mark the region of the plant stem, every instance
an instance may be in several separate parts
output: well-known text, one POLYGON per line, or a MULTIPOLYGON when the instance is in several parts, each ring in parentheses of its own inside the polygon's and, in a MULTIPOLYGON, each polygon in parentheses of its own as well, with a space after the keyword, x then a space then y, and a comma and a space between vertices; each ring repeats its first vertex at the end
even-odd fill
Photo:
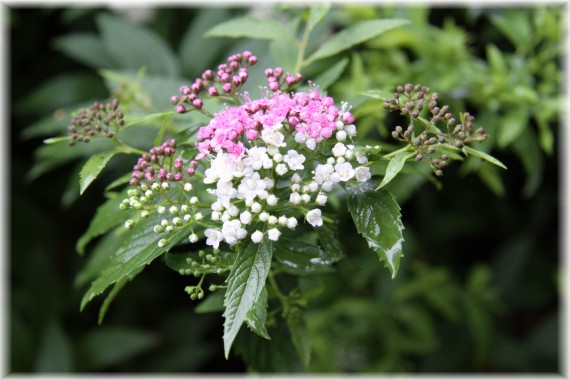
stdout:
POLYGON ((409 145, 404 146, 404 147, 392 152, 387 154, 383 156, 383 158, 388 159, 393 157, 400 153, 401 153, 409 151, 411 152, 410 147, 412 146, 408 144, 409 145))
POLYGON ((302 68, 308 63, 304 61, 304 55, 306 47, 307 46, 310 34, 310 29, 308 25, 308 23, 306 23, 302 39, 300 43, 299 50, 296 63, 294 72, 296 73, 300 72, 302 68))

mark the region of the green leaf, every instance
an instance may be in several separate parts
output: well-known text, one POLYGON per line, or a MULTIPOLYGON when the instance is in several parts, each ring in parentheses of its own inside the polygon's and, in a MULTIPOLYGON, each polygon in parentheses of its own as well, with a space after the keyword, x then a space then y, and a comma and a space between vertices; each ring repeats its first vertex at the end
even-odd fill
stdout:
POLYGON ((507 168, 504 164, 497 159, 488 154, 478 150, 472 148, 468 146, 464 146, 463 151, 466 155, 470 154, 476 156, 485 160, 506 170, 507 168))
POLYGON ((308 367, 310 361, 311 351, 309 336, 309 331, 307 327, 306 322, 302 313, 299 309, 287 316, 287 321, 293 344, 295 347, 304 366, 308 367))
POLYGON ((336 229, 335 230, 329 225, 324 225, 320 228, 317 228, 316 230, 318 237, 319 242, 323 249, 326 256, 331 260, 334 258, 338 261, 344 256, 341 245, 338 239, 335 237, 336 229))
POLYGON ((362 95, 375 99, 382 100, 386 100, 392 98, 394 95, 394 93, 390 91, 386 90, 369 90, 367 91, 362 93, 362 95))
POLYGON ((211 294, 204 300, 199 303, 194 310, 197 313, 206 313, 224 311, 224 305, 225 291, 222 289, 220 289, 211 294))
POLYGON ((519 137, 524 130, 524 129, 528 127, 529 119, 529 114, 527 110, 519 108, 507 113, 501 120, 498 132, 497 141, 498 145, 502 148, 506 147, 519 137))
POLYGON ((97 19, 97 23, 102 35, 103 44, 121 68, 127 69, 138 70, 144 66, 149 74, 163 75, 173 77, 180 75, 180 66, 177 58, 163 39, 153 32, 145 28, 140 27, 108 14, 100 14, 97 19))
POLYGON ((491 19, 493 23, 511 42, 517 49, 523 52, 528 51, 532 45, 533 38, 532 37, 531 23, 526 12, 522 12, 517 9, 506 9, 502 15, 492 17, 491 19))
POLYGON ((69 136, 62 136, 58 137, 55 137, 46 139, 42 142, 45 144, 53 144, 58 143, 63 141, 67 141, 71 140, 71 137, 69 136))
POLYGON ((128 282, 126 278, 124 278, 115 283, 111 292, 107 296, 104 301, 99 311, 98 320, 98 324, 101 325, 106 314, 111 304, 115 298, 124 286, 128 282))
POLYGON ((61 51, 69 57, 78 61, 94 69, 107 68, 111 68, 115 66, 115 62, 107 50, 98 36, 88 33, 71 33, 58 38, 53 42, 56 49, 61 51))
POLYGON ((191 233, 193 225, 189 224, 183 226, 169 234, 165 247, 158 247, 158 241, 165 237, 163 234, 154 233, 154 226, 160 222, 162 215, 158 215, 147 219, 139 221, 132 230, 127 231, 122 237, 123 243, 116 253, 112 257, 102 274, 92 283, 90 288, 83 297, 81 304, 81 310, 96 296, 101 294, 111 285, 126 277, 131 279, 139 273, 141 268, 149 264, 155 259, 168 250, 184 238, 191 233))
POLYGON ((271 40, 275 39, 279 39, 283 37, 282 28, 283 30, 283 25, 271 19, 265 20, 258 19, 248 16, 242 16, 219 24, 210 29, 205 33, 205 37, 218 37, 241 38, 263 39, 267 39, 271 40))
POLYGON ((404 227, 401 220, 400 208, 392 194, 384 190, 371 192, 363 184, 362 187, 352 187, 349 195, 348 202, 348 207, 358 231, 367 241, 369 246, 375 251, 391 272, 393 278, 395 277, 398 269, 400 260, 403 255, 402 250, 402 244, 404 240, 402 234, 404 227))
POLYGON ((98 208, 94 218, 91 221, 87 230, 79 239, 76 246, 78 253, 83 254, 86 246, 92 239, 108 231, 112 228, 132 217, 134 211, 130 210, 120 210, 119 206, 123 199, 127 197, 127 188, 125 190, 113 198, 108 200, 98 208))
POLYGON ((483 162, 479 168, 478 172, 477 172, 482 181, 499 197, 505 196, 505 189, 502 180, 497 168, 489 164, 490 163, 483 162))
POLYGON ((175 111, 168 111, 166 112, 161 112, 143 116, 128 120, 125 124, 125 126, 130 126, 138 124, 144 123, 158 119, 160 119, 166 116, 166 117, 170 116, 170 117, 176 113, 175 111))
POLYGON ((102 371, 112 366, 117 365, 146 351, 147 351, 158 343, 155 336, 147 332, 135 329, 120 327, 105 327, 92 330, 88 332, 80 338, 78 345, 78 351, 85 362, 85 371, 102 371))
POLYGON ((344 71, 349 61, 346 57, 341 60, 319 75, 315 78, 313 82, 318 85, 320 90, 324 91, 333 84, 334 84, 344 71))
POLYGON ((246 315, 246 322, 250 329, 258 335, 266 339, 271 339, 268 334, 266 326, 267 312, 268 303, 267 302, 267 297, 268 297, 266 288, 264 287, 258 299, 253 306, 253 307, 246 315))
POLYGON ((106 186, 105 191, 106 192, 107 192, 120 186, 129 183, 129 182, 132 177, 132 173, 129 172, 111 182, 110 184, 106 186))
POLYGON ((84 264, 74 280, 74 286, 79 288, 84 286, 100 275, 103 270, 111 259, 114 252, 116 252, 122 243, 121 236, 126 230, 123 228, 118 228, 112 232, 105 234, 97 243, 87 258, 87 262, 84 264))
POLYGON ((330 254, 319 247, 300 240, 289 240, 282 237, 279 243, 281 244, 275 246, 275 257, 280 264, 282 264, 285 272, 299 275, 321 273, 326 273, 332 270, 330 265, 342 258, 342 253, 330 254))
POLYGON ((228 358, 231 346, 238 333, 241 326, 246 319, 247 314, 254 306, 259 299, 262 291, 265 285, 266 278, 269 272, 272 254, 272 244, 265 233, 264 239, 258 244, 251 242, 245 244, 239 252, 229 276, 227 280, 228 284, 224 302, 225 310, 224 315, 225 319, 224 328, 224 349, 226 358, 228 358))
POLYGON ((348 49, 365 41, 378 36, 389 30, 409 23, 409 20, 397 19, 378 19, 376 20, 370 20, 362 21, 333 35, 331 38, 321 45, 319 49, 311 55, 307 61, 307 64, 314 61, 331 56, 348 49))
POLYGON ((104 169, 108 162, 114 155, 118 153, 115 149, 114 151, 110 151, 98 153, 90 157, 83 167, 80 173, 80 194, 83 194, 87 187, 96 179, 100 172, 104 169))
POLYGON ((381 188, 387 184, 400 172, 403 167, 406 160, 411 157, 415 156, 415 153, 404 152, 398 154, 391 159, 389 163, 387 168, 386 173, 383 179, 376 189, 377 190, 381 188))
POLYGON ((35 371, 42 373, 61 373, 73 371, 73 351, 69 338, 59 324, 54 319, 47 323, 42 335, 36 358, 36 366, 35 371))
POLYGON ((319 2, 311 6, 308 20, 307 25, 308 29, 311 30, 324 18, 331 8, 331 4, 327 2, 319 2))

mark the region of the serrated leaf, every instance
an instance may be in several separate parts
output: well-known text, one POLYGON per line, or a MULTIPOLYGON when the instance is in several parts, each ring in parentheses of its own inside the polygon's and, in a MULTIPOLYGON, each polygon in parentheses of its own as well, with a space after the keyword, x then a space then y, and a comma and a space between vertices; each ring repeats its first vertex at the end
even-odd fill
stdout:
POLYGON ((300 310, 296 312, 291 314, 287 317, 287 322, 293 343, 301 360, 305 367, 308 367, 310 360, 311 353, 311 349, 308 330, 304 317, 300 310))
POLYGON ((108 231, 112 228, 130 218, 133 214, 133 210, 120 210, 119 206, 122 201, 127 195, 127 190, 125 190, 113 198, 108 200, 98 208, 94 218, 91 221, 88 228, 85 232, 79 239, 76 245, 76 249, 79 254, 83 254, 86 246, 92 239, 108 231))
POLYGON ((403 167, 406 160, 411 157, 415 156, 415 153, 404 152, 398 154, 391 159, 388 165, 385 175, 383 179, 376 189, 377 190, 381 188, 387 184, 400 172, 403 167))
POLYGON ((94 69, 107 68, 115 67, 115 62, 107 50, 98 36, 88 33, 72 33, 58 38, 53 42, 56 49, 61 51, 69 57, 74 59, 94 69))
POLYGON ((267 297, 268 297, 266 288, 264 287, 258 299, 254 304, 252 309, 246 314, 246 322, 250 329, 258 335, 264 338, 269 340, 271 339, 268 334, 266 326, 267 312, 268 303, 267 302, 267 297))
POLYGON ((402 250, 402 244, 404 240, 402 234, 404 227, 401 220, 400 208, 395 199, 387 190, 371 191, 364 186, 351 188, 348 200, 348 207, 358 231, 367 241, 370 247, 375 251, 391 272, 393 278, 395 277, 398 269, 400 260, 403 255, 402 250))
POLYGON ((224 302, 225 310, 224 315, 225 319, 224 328, 224 350, 226 358, 228 358, 231 346, 238 333, 241 326, 246 319, 247 314, 258 300, 262 291, 265 286, 265 281, 270 269, 272 253, 272 244, 266 234, 264 238, 258 245, 252 242, 248 242, 239 252, 229 276, 227 280, 228 284, 224 302))
POLYGON ((403 25, 409 23, 409 20, 397 19, 379 19, 375 20, 370 20, 362 21, 333 35, 331 38, 321 45, 319 49, 310 56, 307 62, 311 62, 334 55, 372 38, 376 37, 389 30, 403 25))
POLYGON ((115 149, 114 151, 101 152, 94 155, 90 157, 84 165, 80 173, 80 194, 83 194, 87 187, 96 179, 100 172, 104 169, 108 162, 114 155, 118 153, 115 149))
POLYGON ((349 61, 346 57, 336 63, 324 72, 317 76, 313 82, 318 85, 320 90, 324 91, 336 81, 341 75, 344 71, 349 61))
POLYGON ((470 154, 474 156, 476 156, 485 160, 506 170, 507 168, 504 164, 497 159, 490 155, 481 151, 472 148, 468 146, 464 146, 462 150, 466 155, 470 154))
POLYGON ((97 19, 97 23, 101 33, 104 46, 121 68, 127 69, 138 70, 144 66, 149 74, 163 75, 171 77, 177 77, 180 73, 180 66, 177 58, 163 39, 153 32, 148 29, 137 26, 117 17, 112 16, 108 14, 100 14, 97 19))
POLYGON ((283 25, 271 19, 266 20, 262 20, 247 16, 243 16, 232 19, 217 25, 207 31, 204 35, 209 38, 214 37, 244 38, 261 39, 279 39, 283 37, 283 25))
POLYGON ((167 235, 159 234, 154 232, 154 226, 160 222, 162 215, 158 215, 138 222, 132 230, 127 231, 122 237, 123 243, 114 255, 101 275, 92 283, 90 288, 85 294, 81 303, 81 310, 96 296, 104 292, 109 286, 114 284, 123 278, 131 278, 140 272, 140 269, 149 264, 155 259, 167 251, 181 240, 191 233, 193 225, 189 224, 183 226, 167 235), (157 242, 167 236, 167 244, 163 247, 159 247, 157 242))
POLYGON ((310 9, 309 16, 307 24, 308 29, 311 30, 324 18, 331 8, 331 4, 327 2, 319 2, 312 5, 310 9))
POLYGON ((225 291, 222 289, 220 289, 211 294, 204 300, 199 303, 194 310, 197 313, 206 313, 224 311, 224 305, 225 291))

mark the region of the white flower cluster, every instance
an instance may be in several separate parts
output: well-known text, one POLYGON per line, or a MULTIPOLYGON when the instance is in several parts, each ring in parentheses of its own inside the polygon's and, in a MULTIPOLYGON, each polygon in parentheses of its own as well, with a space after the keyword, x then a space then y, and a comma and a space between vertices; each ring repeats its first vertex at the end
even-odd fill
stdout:
MULTIPOLYGON (((326 192, 331 192, 335 183, 346 182, 352 179, 361 182, 367 181, 371 176, 368 168, 363 166, 353 167, 351 161, 355 160, 361 164, 366 163, 366 157, 355 154, 354 146, 338 142, 333 149, 333 155, 323 164, 317 163, 310 175, 308 174, 311 167, 305 168, 306 157, 294 149, 286 149, 285 136, 281 131, 282 125, 278 124, 271 129, 262 130, 261 139, 267 146, 254 146, 245 150, 244 154, 237 157, 221 150, 212 158, 209 168, 205 170, 204 184, 216 185, 207 190, 217 198, 211 205, 213 221, 221 223, 221 228, 209 228, 205 230, 206 244, 218 248, 221 242, 232 245, 248 236, 247 226, 253 223, 261 223, 249 238, 255 243, 262 241, 265 233, 270 240, 277 241, 281 234, 280 228, 296 229, 298 221, 292 214, 300 210, 304 212, 306 221, 315 228, 324 224, 320 208, 308 209, 312 206, 324 206, 327 202, 326 192), (288 198, 280 200, 277 195, 276 182, 289 184, 290 192, 288 198), (287 199, 293 207, 282 207, 287 199), (304 182, 302 176, 308 177, 304 182), (268 228, 262 228, 264 223, 268 228)), ((279 193, 287 192, 287 188, 282 188, 279 193)))

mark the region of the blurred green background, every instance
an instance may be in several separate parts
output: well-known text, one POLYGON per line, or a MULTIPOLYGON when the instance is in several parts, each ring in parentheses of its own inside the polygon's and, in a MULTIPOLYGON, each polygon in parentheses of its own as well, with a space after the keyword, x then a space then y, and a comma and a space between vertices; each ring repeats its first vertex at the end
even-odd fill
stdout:
MULTIPOLYGON (((75 279, 87 259, 76 254, 75 244, 103 199, 104 186, 129 167, 130 162, 111 167, 80 199, 76 177, 86 156, 70 156, 56 163, 38 149, 46 137, 65 134, 70 112, 92 101, 109 98, 109 91, 98 69, 137 70, 144 62, 128 52, 116 52, 105 44, 119 30, 107 30, 101 16, 109 15, 148 43, 161 41, 174 61, 167 70, 148 61, 148 74, 166 78, 164 82, 184 84, 233 53, 251 48, 263 64, 276 65, 280 54, 272 54, 268 41, 201 37, 206 30, 220 22, 245 13, 287 21, 302 10, 292 6, 244 8, 172 8, 8 7, 5 13, 9 47, 10 173, 8 365, 11 373, 64 373, 69 372, 144 373, 278 371, 385 373, 556 373, 561 371, 560 313, 559 160, 560 111, 562 107, 563 6, 504 7, 379 7, 371 6, 335 6, 318 29, 322 36, 361 20, 388 17, 407 18, 413 23, 380 36, 317 65, 308 66, 303 76, 310 79, 332 65, 338 65, 338 77, 327 85, 329 94, 354 105, 360 139, 395 148, 389 134, 399 118, 386 114, 379 101, 361 95, 371 89, 392 90, 395 85, 410 82, 429 86, 454 108, 471 112, 491 137, 482 147, 508 166, 506 172, 473 158, 450 166, 439 183, 416 166, 388 186, 401 203, 406 240, 399 274, 394 281, 363 242, 349 238, 355 233, 347 212, 340 221, 346 257, 336 265, 336 273, 303 278, 304 285, 324 284, 324 290, 306 310, 313 354, 310 367, 304 370, 296 360, 292 345, 272 345, 253 336, 248 330, 241 333, 242 348, 225 360, 222 352, 222 313, 198 314, 183 289, 186 281, 157 260, 118 296, 101 327, 97 325, 98 302, 78 312, 83 289, 75 279)), ((156 92, 175 95, 177 86, 156 92)))

